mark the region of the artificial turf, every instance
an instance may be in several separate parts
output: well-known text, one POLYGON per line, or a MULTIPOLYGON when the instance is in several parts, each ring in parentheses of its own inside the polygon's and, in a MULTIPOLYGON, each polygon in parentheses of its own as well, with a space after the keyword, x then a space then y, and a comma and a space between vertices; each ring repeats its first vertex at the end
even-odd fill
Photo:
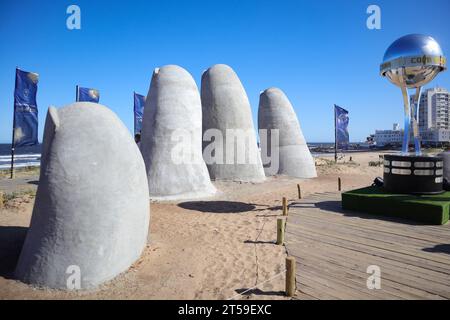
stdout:
POLYGON ((446 192, 438 195, 417 195, 395 194, 389 193, 382 188, 376 187, 368 187, 360 189, 354 190, 342 193, 342 209, 362 212, 371 214, 402 218, 427 224, 441 225, 447 223, 449 219, 450 201, 450 192, 446 192))

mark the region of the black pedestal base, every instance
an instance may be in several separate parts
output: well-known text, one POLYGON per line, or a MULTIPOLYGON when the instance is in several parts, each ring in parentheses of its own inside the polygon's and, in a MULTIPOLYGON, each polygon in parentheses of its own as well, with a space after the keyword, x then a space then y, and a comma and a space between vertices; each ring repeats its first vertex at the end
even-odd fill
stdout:
POLYGON ((394 193, 411 194, 438 194, 444 192, 443 187, 443 160, 441 157, 427 156, 403 155, 384 155, 384 187, 386 191, 394 193))

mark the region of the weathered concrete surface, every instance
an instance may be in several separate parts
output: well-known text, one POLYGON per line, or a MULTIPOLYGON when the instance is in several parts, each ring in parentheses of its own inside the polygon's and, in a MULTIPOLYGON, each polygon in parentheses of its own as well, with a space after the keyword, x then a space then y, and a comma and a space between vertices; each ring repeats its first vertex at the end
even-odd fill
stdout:
MULTIPOLYGON (((309 150, 304 137, 296 114, 289 100, 282 90, 275 88, 269 88, 260 94, 258 117, 259 130, 264 129, 268 130, 279 129, 279 162, 278 171, 274 174, 281 174, 301 178, 310 178, 317 177, 315 162, 309 150)), ((270 170, 266 164, 265 167, 266 173, 273 174, 270 170)), ((271 151, 271 147, 269 143, 269 155, 271 151)))
POLYGON ((201 93, 203 116, 203 127, 204 139, 207 131, 211 129, 217 129, 221 134, 222 138, 220 142, 212 139, 203 143, 204 156, 211 154, 217 158, 216 163, 212 163, 205 157, 211 179, 218 180, 231 180, 253 182, 264 182, 265 176, 260 156, 257 145, 256 134, 254 128, 250 104, 244 88, 235 72, 227 65, 219 64, 213 66, 203 73, 202 78, 201 93), (238 148, 236 140, 231 138, 227 137, 227 129, 229 134, 232 130, 236 130, 247 133, 245 147, 244 162, 238 158, 238 148), (218 155, 217 151, 209 152, 208 146, 214 140, 217 147, 221 149, 222 155, 218 155), (227 145, 235 149, 235 151, 226 148, 227 145), (234 155, 230 153, 234 151, 234 155))
POLYGON ((34 285, 54 288, 67 289, 67 281, 76 285, 75 278, 68 278, 79 268, 81 278, 80 285, 81 289, 94 287, 128 269, 132 263, 138 259, 147 242, 150 213, 147 182, 144 163, 141 154, 128 130, 115 114, 107 108, 95 103, 82 102, 72 104, 58 110, 50 106, 45 126, 41 164, 41 174, 30 226, 15 272, 18 279, 34 285))
POLYGON ((141 148, 145 163, 148 177, 150 197, 157 200, 171 200, 195 198, 210 196, 217 191, 212 184, 204 161, 202 157, 202 113, 200 96, 195 82, 191 75, 183 68, 173 65, 169 65, 155 70, 147 97, 143 121, 141 148), (179 157, 184 154, 185 159, 179 157))

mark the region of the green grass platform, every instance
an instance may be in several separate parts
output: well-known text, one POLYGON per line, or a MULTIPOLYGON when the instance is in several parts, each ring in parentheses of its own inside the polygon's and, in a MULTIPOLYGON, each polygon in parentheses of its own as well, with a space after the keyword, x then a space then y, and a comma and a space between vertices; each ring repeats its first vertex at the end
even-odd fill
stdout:
POLYGON ((362 212, 371 214, 378 215, 402 218, 427 224, 441 225, 447 223, 449 219, 450 201, 450 192, 446 192, 438 195, 422 195, 418 196, 414 195, 394 194, 385 192, 383 188, 373 187, 367 187, 365 188, 349 191, 342 194, 342 209, 362 212))

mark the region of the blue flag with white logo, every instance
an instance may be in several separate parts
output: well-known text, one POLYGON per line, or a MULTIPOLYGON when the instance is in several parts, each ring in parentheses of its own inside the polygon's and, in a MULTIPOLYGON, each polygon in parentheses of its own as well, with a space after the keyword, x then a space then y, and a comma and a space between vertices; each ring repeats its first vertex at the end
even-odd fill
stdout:
POLYGON ((79 102, 88 102, 99 103, 99 91, 95 89, 81 87, 77 86, 77 94, 76 101, 79 102))
POLYGON ((135 93, 134 94, 134 133, 136 134, 140 134, 142 129, 142 122, 144 109, 146 98, 145 96, 135 93))
POLYGON ((16 69, 16 75, 14 97, 14 118, 13 147, 32 146, 38 144, 38 111, 36 99, 38 78, 38 74, 30 72, 23 71, 19 69, 16 69))
POLYGON ((335 106, 335 127, 336 133, 335 131, 336 141, 337 147, 340 149, 347 149, 349 144, 349 137, 348 126, 349 120, 348 111, 336 105, 335 106))

